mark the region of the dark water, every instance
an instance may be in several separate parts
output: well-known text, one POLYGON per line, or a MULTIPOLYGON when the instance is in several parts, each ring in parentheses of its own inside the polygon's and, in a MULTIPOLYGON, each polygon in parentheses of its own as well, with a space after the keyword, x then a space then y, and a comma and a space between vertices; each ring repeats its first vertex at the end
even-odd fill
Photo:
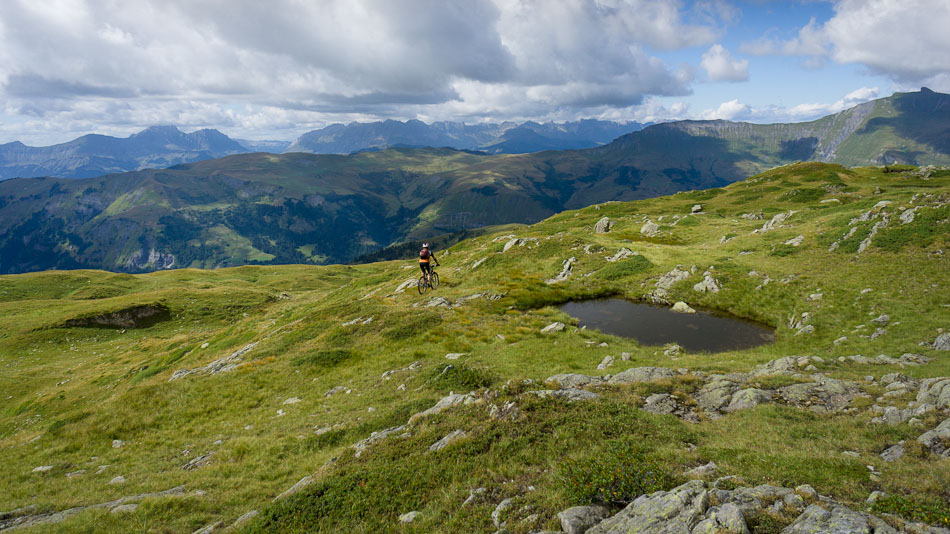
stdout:
POLYGON ((776 336, 771 328, 757 323, 720 313, 715 314, 700 310, 693 314, 672 312, 670 308, 635 302, 619 298, 570 302, 560 306, 561 310, 579 320, 579 324, 610 334, 635 339, 642 345, 662 345, 675 342, 690 352, 716 352, 743 349, 774 342, 776 336))

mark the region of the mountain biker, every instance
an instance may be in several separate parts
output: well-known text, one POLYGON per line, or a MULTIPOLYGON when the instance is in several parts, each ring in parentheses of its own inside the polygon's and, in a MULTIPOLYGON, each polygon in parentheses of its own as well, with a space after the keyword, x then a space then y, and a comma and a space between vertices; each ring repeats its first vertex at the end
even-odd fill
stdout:
POLYGON ((431 279, 432 268, 431 263, 433 260, 438 267, 440 264, 434 254, 430 249, 428 243, 424 242, 419 253, 419 264, 423 274, 427 280, 431 279))

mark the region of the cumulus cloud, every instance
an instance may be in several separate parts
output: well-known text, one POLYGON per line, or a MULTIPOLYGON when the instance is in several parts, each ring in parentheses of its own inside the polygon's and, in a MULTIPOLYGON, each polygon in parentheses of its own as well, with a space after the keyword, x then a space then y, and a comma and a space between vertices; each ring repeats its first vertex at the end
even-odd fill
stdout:
POLYGON ((944 0, 839 0, 834 7, 835 14, 821 25, 813 18, 790 39, 780 40, 771 31, 758 40, 743 43, 739 49, 744 53, 758 55, 777 54, 806 57, 803 66, 819 69, 827 59, 842 64, 856 64, 866 66, 870 72, 888 77, 904 88, 912 89, 925 85, 941 91, 950 91, 950 31, 950 4, 944 0))
POLYGON ((718 107, 704 110, 694 117, 711 120, 714 119, 739 120, 760 123, 789 122, 800 122, 812 120, 831 114, 837 113, 879 97, 879 89, 875 87, 862 87, 831 103, 803 103, 788 107, 775 105, 769 105, 758 107, 753 107, 743 103, 736 99, 721 103, 718 107))
POLYGON ((11 0, 0 3, 0 104, 8 114, 27 109, 35 120, 64 125, 54 131, 98 123, 97 131, 150 124, 135 122, 160 110, 168 123, 183 124, 178 114, 194 118, 206 112, 206 126, 220 126, 220 117, 229 116, 239 135, 268 123, 273 135, 292 124, 297 133, 332 120, 427 117, 443 119, 462 117, 531 116, 539 110, 550 113, 593 113, 642 103, 646 97, 689 94, 692 77, 687 69, 668 66, 655 57, 656 52, 709 45, 721 34, 720 24, 733 14, 718 2, 702 2, 689 6, 663 0, 559 0, 553 3, 516 0, 474 0, 456 3, 439 0, 329 0, 321 2, 208 0, 56 1, 11 0), (129 108, 116 116, 96 115, 117 102, 129 108))
POLYGON ((717 119, 732 120, 736 120, 748 118, 752 111, 751 107, 742 103, 737 99, 721 103, 717 108, 704 110, 701 114, 701 118, 709 120, 717 119))
POLYGON ((734 59, 727 49, 716 43, 703 54, 701 62, 701 66, 706 72, 711 81, 723 81, 736 82, 747 81, 749 77, 748 69, 749 63, 747 59, 738 60, 734 59))

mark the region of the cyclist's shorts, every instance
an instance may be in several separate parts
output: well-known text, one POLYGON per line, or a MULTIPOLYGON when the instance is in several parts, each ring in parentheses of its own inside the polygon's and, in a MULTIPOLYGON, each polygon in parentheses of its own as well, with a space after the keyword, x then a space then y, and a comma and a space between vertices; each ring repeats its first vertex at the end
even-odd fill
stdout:
POLYGON ((429 263, 424 263, 420 262, 420 266, 421 270, 424 274, 430 272, 431 270, 431 264, 429 263))

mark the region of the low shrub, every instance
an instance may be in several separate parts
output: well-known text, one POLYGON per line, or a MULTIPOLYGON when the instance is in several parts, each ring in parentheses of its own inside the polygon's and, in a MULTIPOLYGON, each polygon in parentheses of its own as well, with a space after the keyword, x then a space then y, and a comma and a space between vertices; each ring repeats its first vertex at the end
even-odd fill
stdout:
POLYGON ((599 271, 599 276, 607 280, 616 280, 643 272, 654 266, 647 258, 641 255, 637 255, 608 265, 599 271))
POLYGON ((605 451, 597 456, 580 460, 568 460, 560 465, 560 476, 563 482, 566 495, 574 505, 585 505, 593 503, 600 503, 608 505, 621 505, 629 502, 641 495, 671 488, 675 482, 673 477, 656 463, 647 459, 641 450, 628 441, 612 441, 607 446, 605 451))
POLYGON ((882 497, 873 503, 872 510, 876 512, 895 514, 911 521, 922 522, 944 528, 950 528, 950 502, 944 499, 923 495, 906 496, 894 494, 882 497))

